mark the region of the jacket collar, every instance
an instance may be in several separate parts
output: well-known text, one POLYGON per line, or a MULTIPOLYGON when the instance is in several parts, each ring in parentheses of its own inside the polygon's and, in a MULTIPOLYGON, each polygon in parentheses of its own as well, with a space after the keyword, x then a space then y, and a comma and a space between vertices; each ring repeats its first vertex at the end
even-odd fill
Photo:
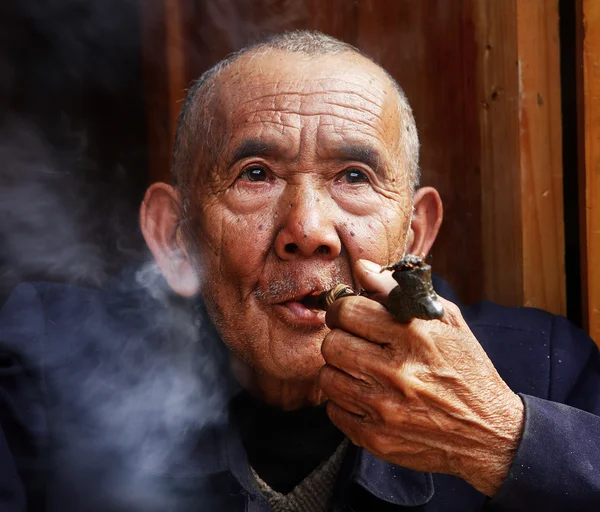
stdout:
POLYGON ((406 506, 420 506, 428 502, 433 496, 434 491, 432 475, 415 471, 378 459, 370 453, 363 449, 355 448, 358 452, 351 480, 358 484, 371 494, 379 499, 395 505, 406 506))
MULTIPOLYGON (((434 493, 432 474, 418 472, 380 460, 365 450, 352 445, 349 445, 340 473, 340 484, 342 489, 348 489, 353 484, 358 485, 376 498, 394 505, 410 507, 423 505, 431 499, 434 493)), ((255 500, 262 500, 262 496, 256 486, 240 436, 235 426, 227 425, 217 431, 210 432, 198 445, 190 462, 179 466, 178 476, 210 477, 220 473, 229 473, 236 479, 246 494, 255 500)))
POLYGON ((439 276, 433 273, 432 278, 432 282, 435 290, 437 294, 450 301, 458 305, 461 310, 463 309, 463 305, 460 302, 458 297, 452 287, 443 279, 439 276))

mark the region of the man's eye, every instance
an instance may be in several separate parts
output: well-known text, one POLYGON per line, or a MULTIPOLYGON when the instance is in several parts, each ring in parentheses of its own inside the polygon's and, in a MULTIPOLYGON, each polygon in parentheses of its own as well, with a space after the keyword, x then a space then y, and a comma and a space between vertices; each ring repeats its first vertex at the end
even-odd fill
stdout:
POLYGON ((261 167, 252 167, 245 170, 241 173, 239 177, 246 180, 254 182, 263 182, 268 180, 268 175, 267 170, 261 167))
POLYGON ((359 169, 348 169, 343 175, 342 179, 345 179, 346 182, 350 184, 369 183, 369 178, 367 174, 363 171, 359 169))

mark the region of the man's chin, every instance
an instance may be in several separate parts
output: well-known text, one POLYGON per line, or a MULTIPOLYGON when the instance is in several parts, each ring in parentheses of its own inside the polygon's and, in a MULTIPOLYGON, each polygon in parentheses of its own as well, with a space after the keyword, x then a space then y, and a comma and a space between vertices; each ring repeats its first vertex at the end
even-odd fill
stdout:
POLYGON ((274 360, 271 356, 249 358, 242 354, 232 354, 231 361, 231 368, 234 375, 242 387, 271 405, 285 409, 294 409, 322 403, 325 399, 318 388, 318 378, 320 370, 324 366, 324 361, 320 352, 320 344, 312 340, 296 341, 288 338, 288 343, 280 351, 276 351, 277 356, 274 360), (290 342, 300 344, 299 350, 290 349, 290 342))
MULTIPOLYGON (((313 319, 303 322, 299 322, 295 325, 275 318, 271 325, 269 335, 262 338, 268 341, 268 345, 264 345, 261 351, 252 353, 254 360, 249 362, 258 372, 285 380, 299 380, 303 381, 316 379, 320 370, 325 363, 321 351, 322 343, 329 330, 324 322, 318 322, 313 319)), ((255 342, 259 345, 263 339, 256 338, 255 342)))
POLYGON ((318 378, 319 372, 325 363, 320 352, 311 353, 306 350, 300 350, 296 354, 286 354, 290 357, 280 357, 274 361, 268 361, 267 364, 260 363, 253 365, 259 375, 292 383, 295 382, 316 382, 318 378))

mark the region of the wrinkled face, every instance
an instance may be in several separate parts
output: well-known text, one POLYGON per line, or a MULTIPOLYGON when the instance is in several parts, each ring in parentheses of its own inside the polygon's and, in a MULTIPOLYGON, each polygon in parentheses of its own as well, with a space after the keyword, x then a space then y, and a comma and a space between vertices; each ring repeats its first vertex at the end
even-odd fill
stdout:
POLYGON ((258 373, 284 380, 314 380, 323 362, 319 348, 327 332, 323 312, 310 311, 301 301, 309 294, 326 289, 340 282, 353 284, 352 263, 363 257, 383 265, 401 258, 409 226, 410 192, 405 158, 399 144, 398 96, 380 69, 361 57, 348 54, 307 59, 304 55, 277 53, 242 58, 221 76, 216 114, 223 138, 221 153, 214 168, 201 170, 192 199, 190 229, 199 257, 202 279, 202 296, 227 346, 258 373))

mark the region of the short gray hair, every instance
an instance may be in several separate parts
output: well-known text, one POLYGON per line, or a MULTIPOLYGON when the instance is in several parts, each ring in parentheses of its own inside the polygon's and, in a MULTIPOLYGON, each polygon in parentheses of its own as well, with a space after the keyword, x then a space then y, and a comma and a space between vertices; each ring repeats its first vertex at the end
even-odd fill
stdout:
MULTIPOLYGON (((196 167, 198 151, 198 142, 205 145, 218 144, 218 141, 210 140, 212 124, 214 120, 214 111, 210 102, 218 92, 214 90, 219 75, 241 57, 254 52, 278 50, 293 53, 303 53, 310 56, 320 56, 347 53, 354 53, 362 56, 379 66, 393 85, 399 96, 399 114, 401 126, 399 143, 403 148, 409 166, 408 173, 411 190, 414 191, 418 186, 420 178, 419 159, 419 141, 414 116, 404 92, 395 79, 384 69, 354 46, 317 31, 299 30, 269 36, 230 55, 202 74, 189 89, 178 119, 172 164, 172 174, 173 184, 183 190, 185 196, 196 167)), ((214 148, 213 154, 219 154, 219 148, 214 148)))

